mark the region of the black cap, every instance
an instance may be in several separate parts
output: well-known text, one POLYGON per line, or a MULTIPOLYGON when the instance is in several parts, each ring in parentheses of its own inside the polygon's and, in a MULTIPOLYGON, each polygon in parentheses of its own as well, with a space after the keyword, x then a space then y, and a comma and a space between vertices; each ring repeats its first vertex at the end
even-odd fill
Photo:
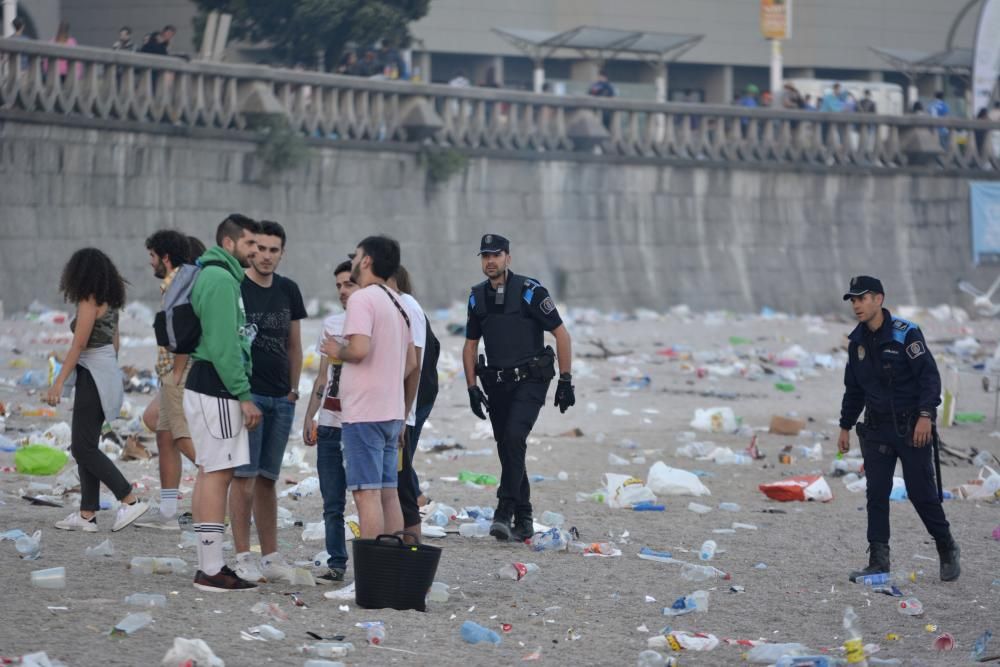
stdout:
POLYGON ((881 281, 874 277, 861 275, 853 277, 850 282, 849 290, 842 298, 846 301, 853 297, 862 295, 869 292, 876 293, 885 295, 881 281))
POLYGON ((502 236, 495 234, 487 234, 482 237, 480 246, 479 255, 486 253, 490 253, 509 252, 510 245, 509 240, 502 236))

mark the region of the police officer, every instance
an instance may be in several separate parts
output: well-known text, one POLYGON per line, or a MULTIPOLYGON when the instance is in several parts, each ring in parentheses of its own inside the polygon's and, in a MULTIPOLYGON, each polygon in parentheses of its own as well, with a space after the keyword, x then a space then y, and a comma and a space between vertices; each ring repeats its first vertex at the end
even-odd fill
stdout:
POLYGON ((960 575, 959 548, 953 539, 941 502, 940 465, 935 472, 936 436, 934 425, 941 388, 940 376, 934 360, 917 325, 892 315, 883 307, 884 293, 881 281, 869 276, 858 276, 851 279, 849 291, 842 298, 850 301, 859 324, 850 334, 840 423, 839 452, 846 453, 850 447, 850 431, 864 409, 865 421, 856 425, 867 477, 867 497, 869 566, 850 574, 851 582, 864 575, 890 571, 889 528, 889 500, 897 457, 901 463, 908 496, 924 525, 935 540, 940 560, 940 578, 944 581, 956 581, 960 575))
POLYGON ((529 481, 525 464, 527 438, 543 405, 550 382, 555 375, 555 355, 550 347, 544 346, 543 335, 546 330, 554 335, 558 353, 559 377, 554 403, 563 412, 575 403, 571 374, 571 340, 551 297, 539 281, 510 272, 509 240, 499 235, 487 234, 482 237, 479 254, 486 280, 474 286, 469 299, 463 362, 472 412, 481 419, 486 419, 485 409, 489 414, 501 464, 500 484, 497 492, 498 503, 489 533, 501 541, 529 539, 534 533, 529 481), (486 355, 477 357, 479 338, 484 338, 486 355))

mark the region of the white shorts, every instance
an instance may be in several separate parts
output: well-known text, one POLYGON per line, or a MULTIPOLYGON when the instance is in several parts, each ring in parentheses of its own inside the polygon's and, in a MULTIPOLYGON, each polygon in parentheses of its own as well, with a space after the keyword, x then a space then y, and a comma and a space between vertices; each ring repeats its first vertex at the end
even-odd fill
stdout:
POLYGON ((196 453, 195 463, 206 472, 211 472, 233 468, 250 463, 248 434, 243 422, 243 417, 239 401, 201 394, 185 388, 183 399, 184 412, 196 453))

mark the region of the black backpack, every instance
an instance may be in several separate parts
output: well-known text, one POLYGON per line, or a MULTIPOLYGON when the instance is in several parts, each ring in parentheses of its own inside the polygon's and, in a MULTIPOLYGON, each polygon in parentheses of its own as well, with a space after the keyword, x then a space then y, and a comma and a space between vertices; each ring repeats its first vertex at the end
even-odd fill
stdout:
POLYGON ((417 409, 434 404, 439 390, 437 366, 440 354, 440 343, 432 331, 429 318, 425 317, 426 323, 426 342, 423 355, 423 359, 416 403, 417 409))

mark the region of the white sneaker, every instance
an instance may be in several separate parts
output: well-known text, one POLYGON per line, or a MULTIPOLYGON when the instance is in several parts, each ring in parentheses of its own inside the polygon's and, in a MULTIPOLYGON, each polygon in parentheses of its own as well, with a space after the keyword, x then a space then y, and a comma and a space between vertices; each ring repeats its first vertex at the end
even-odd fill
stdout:
POLYGON ((131 505, 122 503, 119 508, 116 515, 116 519, 112 527, 112 532, 118 531, 128 526, 145 513, 149 508, 149 504, 144 501, 138 501, 131 505))
POLYGON ((237 556, 237 562, 234 570, 237 576, 246 581, 254 583, 266 583, 267 580, 259 568, 255 558, 252 554, 242 554, 237 556))
POLYGON ((287 563, 283 555, 279 553, 268 559, 262 559, 260 571, 267 580, 272 581, 276 581, 283 579, 290 582, 293 576, 294 568, 287 563))
POLYGON ((59 529, 72 531, 79 530, 85 532, 98 532, 96 521, 84 519, 80 516, 79 512, 74 512, 65 519, 55 523, 55 527, 59 529))
POLYGON ((166 517, 160 512, 158 508, 151 507, 147 514, 134 523, 137 527, 148 528, 170 531, 179 531, 180 527, 177 516, 166 517))

